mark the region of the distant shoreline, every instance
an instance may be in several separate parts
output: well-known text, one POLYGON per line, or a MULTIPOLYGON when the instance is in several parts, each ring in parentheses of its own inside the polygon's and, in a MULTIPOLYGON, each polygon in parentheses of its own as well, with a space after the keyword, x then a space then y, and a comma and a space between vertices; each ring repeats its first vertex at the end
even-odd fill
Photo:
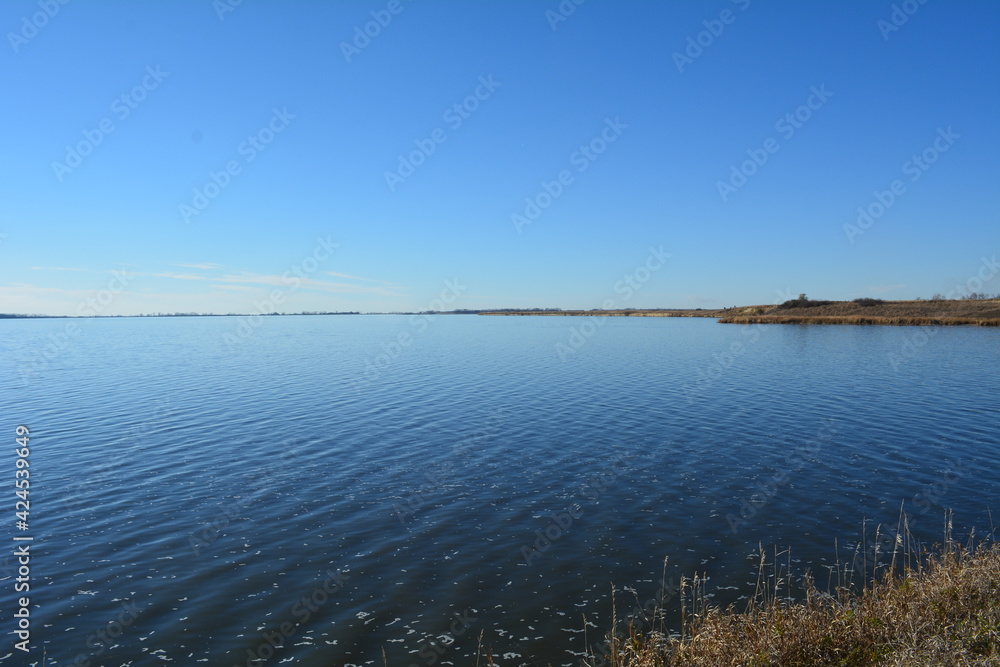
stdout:
POLYGON ((923 300, 887 301, 876 299, 857 299, 853 301, 821 301, 799 298, 776 305, 760 305, 715 309, 670 309, 568 310, 532 308, 528 309, 461 309, 449 311, 364 312, 356 311, 339 312, 261 313, 163 313, 132 315, 66 315, 0 314, 0 319, 41 319, 223 317, 255 317, 399 315, 403 316, 426 315, 538 316, 599 317, 681 317, 714 318, 723 324, 817 324, 826 325, 969 326, 1000 326, 1000 299, 923 300))
POLYGON ((858 299, 854 301, 819 301, 799 298, 776 305, 759 305, 707 310, 674 309, 563 311, 501 311, 480 313, 485 315, 530 316, 700 317, 718 318, 718 322, 724 324, 808 324, 831 325, 948 326, 1000 326, 1000 299, 925 300, 887 301, 876 299, 858 299))
POLYGON ((724 310, 656 309, 646 310, 533 310, 489 311, 479 312, 478 315, 501 316, 571 316, 652 317, 697 317, 718 318, 723 316, 724 310))

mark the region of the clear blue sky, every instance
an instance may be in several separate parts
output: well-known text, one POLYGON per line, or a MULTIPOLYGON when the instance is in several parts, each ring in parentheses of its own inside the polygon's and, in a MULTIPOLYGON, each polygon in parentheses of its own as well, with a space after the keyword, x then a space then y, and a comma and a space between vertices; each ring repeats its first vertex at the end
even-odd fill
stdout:
MULTIPOLYGON (((588 0, 562 18, 557 0, 313 2, 246 0, 233 7, 212 0, 129 3, 8 0, 0 5, 0 86, 5 98, 0 148, 0 312, 74 314, 104 289, 102 314, 189 311, 246 313, 276 289, 283 303, 273 310, 424 310, 455 279, 461 293, 448 307, 601 307, 705 307, 774 302, 784 289, 818 298, 914 298, 964 285, 1000 250, 1000 2, 899 2, 893 25, 893 2, 635 1, 588 0), (876 190, 894 198, 881 214, 852 233, 861 206, 879 212, 876 190), (435 147, 411 173, 398 163, 421 145, 435 147), (541 192, 545 208, 528 225, 513 222, 541 192), (640 269, 660 246, 671 257, 651 275, 640 269), (648 279, 626 299, 625 274, 648 279), (346 48, 375 19, 378 35, 346 48), (756 154, 744 182, 731 173, 756 154), (340 244, 329 256, 316 239, 340 244), (933 164, 910 162, 926 151, 933 164)), ((1000 292, 996 276, 982 290, 1000 292)))

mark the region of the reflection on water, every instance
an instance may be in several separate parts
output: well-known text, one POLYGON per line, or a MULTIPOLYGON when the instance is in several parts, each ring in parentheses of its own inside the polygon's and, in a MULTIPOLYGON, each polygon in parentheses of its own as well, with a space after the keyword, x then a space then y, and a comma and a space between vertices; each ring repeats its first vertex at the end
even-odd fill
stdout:
MULTIPOLYGON (((998 487, 1000 332, 981 329, 942 329, 901 363, 889 363, 915 331, 904 327, 738 327, 691 319, 610 318, 563 362, 556 351, 574 325, 572 318, 444 316, 427 319, 406 348, 390 344, 415 326, 407 317, 270 317, 237 345, 226 344, 232 318, 78 320, 80 332, 41 365, 35 352, 67 325, 65 320, 0 321, 3 426, 11 436, 21 422, 32 429, 33 634, 52 665, 93 664, 212 664, 381 665, 383 649, 390 665, 469 664, 481 639, 503 666, 535 661, 572 665, 609 627, 611 585, 634 591, 635 606, 673 598, 672 582, 697 570, 708 574, 719 601, 735 600, 755 577, 756 545, 791 545, 794 564, 819 570, 834 559, 833 545, 859 536, 862 519, 894 525, 902 501, 922 539, 937 539, 942 508, 953 507, 960 525, 988 527, 987 509, 998 487)), ((11 555, 0 563, 0 603, 13 606, 13 563, 11 555)))

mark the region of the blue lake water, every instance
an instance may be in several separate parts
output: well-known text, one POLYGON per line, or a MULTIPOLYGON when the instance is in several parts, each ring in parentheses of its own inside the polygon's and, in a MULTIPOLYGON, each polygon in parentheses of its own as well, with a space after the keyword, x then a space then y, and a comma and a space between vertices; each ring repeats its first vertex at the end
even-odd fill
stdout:
POLYGON ((918 538, 940 541, 943 510, 953 508, 959 535, 988 533, 1000 479, 1000 330, 980 328, 733 326, 707 319, 436 316, 269 317, 252 323, 229 317, 0 321, 0 434, 7 438, 8 544, 0 554, 1 665, 39 664, 44 647, 49 665, 383 665, 388 665, 475 664, 476 644, 491 648, 497 665, 572 664, 610 628, 612 586, 634 590, 640 604, 657 596, 666 566, 667 580, 705 571, 720 603, 753 592, 758 544, 791 548, 793 564, 823 574, 841 550, 860 537, 862 520, 895 527, 902 502, 918 538), (31 653, 13 650, 16 561, 14 535, 31 536, 31 653), (18 532, 14 518, 15 427, 30 428, 30 528, 18 532))

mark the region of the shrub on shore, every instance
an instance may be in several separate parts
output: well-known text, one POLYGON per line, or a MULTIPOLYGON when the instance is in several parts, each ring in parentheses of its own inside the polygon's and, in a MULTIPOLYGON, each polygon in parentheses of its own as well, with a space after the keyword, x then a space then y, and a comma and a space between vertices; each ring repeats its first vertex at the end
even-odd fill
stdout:
POLYGON ((787 300, 778 306, 778 309, 802 308, 822 306, 830 304, 835 302, 826 300, 811 300, 803 293, 796 299, 787 300))
POLYGON ((641 633, 631 621, 623 632, 610 634, 600 657, 593 654, 588 664, 615 667, 741 666, 751 667, 1000 666, 1000 543, 969 544, 965 548, 952 541, 949 515, 944 544, 929 552, 908 548, 911 535, 906 531, 893 540, 892 563, 880 569, 877 560, 870 580, 859 587, 852 586, 849 576, 856 570, 837 569, 838 583, 833 593, 819 592, 807 571, 802 583, 804 598, 793 602, 788 594, 791 580, 777 570, 776 563, 766 563, 761 553, 757 591, 744 610, 710 606, 706 592, 706 580, 697 576, 681 582, 681 633, 668 634, 660 620, 660 629, 641 633), (775 566, 775 574, 766 586, 768 567, 775 566))

